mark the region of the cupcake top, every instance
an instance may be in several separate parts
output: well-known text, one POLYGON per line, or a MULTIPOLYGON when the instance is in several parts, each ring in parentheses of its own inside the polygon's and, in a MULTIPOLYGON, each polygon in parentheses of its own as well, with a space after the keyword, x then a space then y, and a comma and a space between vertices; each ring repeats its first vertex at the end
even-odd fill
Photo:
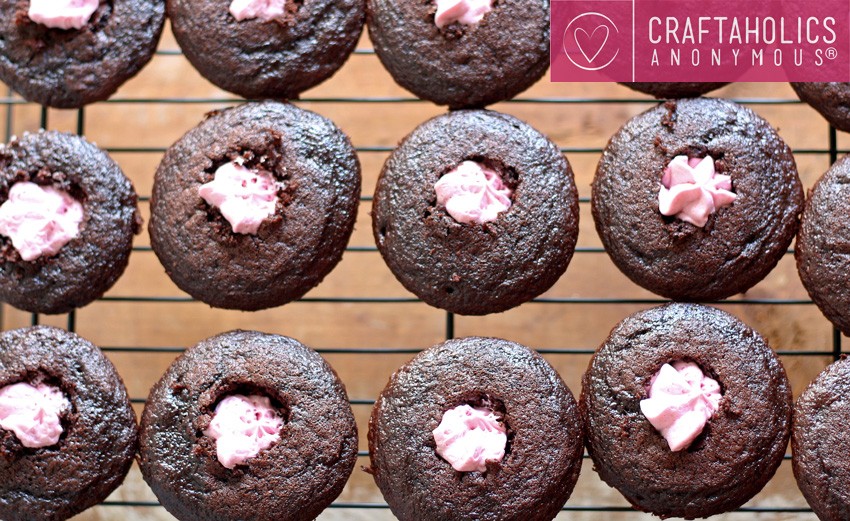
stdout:
POLYGON ((365 18, 365 0, 318 0, 307 2, 297 0, 167 0, 167 8, 174 35, 186 57, 203 76, 219 87, 249 99, 294 99, 303 91, 326 80, 340 68, 353 50, 361 34, 365 18))
POLYGON ((152 247, 171 279, 185 292, 217 308, 253 310, 277 306, 300 297, 320 282, 340 260, 354 226, 360 193, 360 166, 350 141, 332 122, 314 113, 287 104, 269 101, 244 105, 214 113, 169 148, 157 170, 152 191, 150 230, 152 247))
POLYGON ((675 300, 716 300, 747 290, 770 272, 786 251, 795 234, 804 196, 791 151, 769 124, 748 109, 727 100, 698 98, 669 101, 631 119, 612 137, 599 162, 592 187, 592 210, 596 227, 608 255, 623 273, 646 289, 675 300))
POLYGON ((140 232, 141 219, 133 186, 115 162, 103 151, 80 136, 52 131, 41 131, 12 141, 0 150, 0 299, 20 309, 40 313, 63 313, 85 305, 99 297, 114 284, 126 268, 132 247, 133 235, 140 232))
POLYGON ((503 311, 528 301, 551 287, 564 272, 572 256, 578 232, 578 198, 570 166, 555 144, 537 131, 514 117, 490 111, 453 111, 423 123, 402 141, 385 163, 375 190, 372 217, 373 231, 378 248, 393 273, 405 287, 431 305, 457 313, 477 315, 503 311))
POLYGON ((290 338, 251 331, 230 331, 204 340, 177 359, 151 391, 142 416, 139 461, 143 476, 165 508, 178 519, 187 521, 255 519, 259 521, 282 519, 312 521, 339 495, 353 469, 357 456, 357 430, 345 390, 334 371, 316 352, 290 338))
POLYGON ((50 519, 66 519, 104 500, 124 479, 133 461, 137 446, 136 419, 123 383, 113 366, 94 345, 74 334, 53 327, 38 326, 0 333, 0 498, 0 518, 9 520, 50 519))
POLYGON ((371 463, 370 471, 394 515, 402 521, 421 521, 458 519, 551 521, 570 496, 580 471, 583 433, 572 394, 552 367, 536 353, 519 344, 500 339, 472 337, 447 341, 424 351, 395 372, 373 408, 369 426, 369 444, 371 463))
POLYGON ((91 0, 69 1, 32 0, 28 2, 4 2, 0 9, 0 79, 28 100, 58 108, 75 108, 108 98, 126 81, 133 76, 151 59, 159 41, 165 18, 165 3, 159 0, 117 0, 110 2, 91 0))
POLYGON ((477 108, 511 98, 529 87, 542 77, 549 65, 549 0, 523 0, 508 2, 488 0, 430 0, 422 2, 395 0, 367 0, 369 34, 379 58, 397 83, 421 98, 452 108, 477 108))
POLYGON ((584 376, 579 404, 587 432, 587 447, 597 472, 606 483, 620 491, 635 508, 663 517, 706 517, 737 508, 757 493, 774 474, 783 457, 790 433, 791 417, 791 389, 782 365, 762 337, 737 319, 721 310, 698 305, 676 303, 635 313, 617 325, 593 357, 584 376))
POLYGON ((790 83, 801 100, 808 104, 823 116, 828 122, 839 130, 850 132, 850 83, 833 82, 829 83, 790 83))
POLYGON ((850 517, 850 475, 848 471, 846 454, 850 448, 850 434, 847 429, 850 419, 850 360, 842 359, 827 367, 807 388, 798 399, 795 408, 792 441, 793 467, 798 486, 820 520, 827 521, 839 521, 850 517))
POLYGON ((806 203, 795 250, 798 271, 801 279, 810 296, 827 318, 845 334, 850 334, 850 289, 847 285, 847 276, 850 265, 848 258, 850 251, 850 233, 842 223, 850 208, 848 184, 850 180, 850 157, 845 156, 831 167, 815 184, 806 203))

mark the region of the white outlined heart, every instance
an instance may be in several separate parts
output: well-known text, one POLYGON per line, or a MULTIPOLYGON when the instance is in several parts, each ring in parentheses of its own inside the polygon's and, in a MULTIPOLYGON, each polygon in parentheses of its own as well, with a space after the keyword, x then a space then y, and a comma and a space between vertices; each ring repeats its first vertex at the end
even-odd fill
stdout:
POLYGON ((620 48, 618 41, 619 30, 615 23, 608 17, 601 13, 595 12, 585 12, 574 17, 563 31, 562 49, 567 58, 575 67, 587 71, 596 71, 606 68, 616 60, 620 53, 620 48), (583 30, 584 41, 584 48, 579 45, 576 36, 580 24, 590 28, 595 21, 596 27, 589 35, 587 29, 583 30), (606 62, 595 65, 590 62, 585 50, 596 50, 591 59, 606 62), (598 47, 591 45, 591 41, 598 30, 600 34, 596 40, 604 40, 598 47), (606 27, 607 31, 599 31, 600 26, 606 27))
POLYGON ((578 49, 587 61, 587 62, 592 64, 595 59, 597 58, 607 42, 610 35, 610 30, 606 25, 600 24, 590 34, 582 28, 577 28, 574 33, 574 38, 578 49), (579 33, 581 33, 585 42, 589 49, 593 48, 592 43, 596 34, 596 32, 602 30, 604 34, 601 42, 593 55, 589 57, 579 37, 579 33))

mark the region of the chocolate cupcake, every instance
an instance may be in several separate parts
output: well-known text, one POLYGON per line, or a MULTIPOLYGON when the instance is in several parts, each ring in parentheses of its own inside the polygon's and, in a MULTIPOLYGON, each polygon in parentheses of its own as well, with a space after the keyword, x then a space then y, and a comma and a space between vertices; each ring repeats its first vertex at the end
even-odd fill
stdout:
POLYGON ((571 494, 581 468, 583 432, 574 397, 553 368, 535 352, 519 344, 500 339, 472 337, 448 341, 426 350, 395 372, 373 408, 369 426, 370 471, 394 515, 401 521, 431 521, 457 519, 548 521, 554 518, 571 494))
POLYGON ((709 92, 721 88, 729 83, 698 83, 676 82, 649 82, 645 83, 625 82, 627 83, 619 83, 636 91, 648 94, 660 99, 669 99, 697 97, 709 92))
POLYGON ((786 251, 797 230, 804 197, 791 150, 768 123, 749 110, 728 100, 698 98, 669 101, 631 119, 613 136, 603 152, 592 186, 592 210, 596 228, 611 259, 632 281, 653 292, 675 300, 709 301, 724 298, 745 291, 766 277, 786 251))
POLYGON ((823 314, 845 334, 850 334, 850 289, 847 284, 850 267, 850 234, 843 222, 850 209, 850 186, 850 156, 845 156, 831 167, 815 184, 806 202, 795 250, 798 271, 804 286, 823 314))
POLYGON ((141 219, 137 206, 137 197, 132 185, 115 162, 103 151, 79 136, 52 131, 27 134, 0 148, 0 270, 0 300, 22 310, 39 313, 63 313, 85 305, 99 297, 113 285, 126 268, 132 247, 133 235, 140 232, 141 219))
POLYGON ((602 480, 620 491, 635 508, 663 517, 703 518, 737 508, 759 492, 773 475, 782 460, 791 431, 791 389, 781 362, 760 335, 728 313, 701 305, 676 303, 635 313, 618 324, 593 357, 584 376, 579 406, 587 431, 587 449, 602 480))
POLYGON ((139 457, 142 475, 164 507, 182 521, 274 520, 312 521, 339 495, 353 469, 357 456, 357 429, 345 389, 334 371, 316 352, 290 338, 251 331, 232 331, 204 340, 178 358, 151 391, 142 416, 139 457))
POLYGON ((53 2, 49 0, 32 0, 25 2, 7 1, 0 4, 0 79, 28 100, 58 108, 75 108, 110 97, 123 83, 135 75, 151 59, 159 41, 165 18, 165 4, 160 0, 117 0, 106 2, 95 0, 53 2))
POLYGON ((97 347, 77 335, 53 327, 38 326, 0 333, 0 517, 6 521, 63 520, 101 502, 122 483, 133 461, 137 446, 136 420, 123 383, 112 364, 97 347))
POLYGON ((247 98, 294 99, 303 91, 326 80, 340 68, 354 49, 362 31, 365 18, 365 0, 318 0, 307 2, 300 0, 167 0, 167 8, 174 35, 186 57, 199 72, 216 86, 247 98))
POLYGON ((850 471, 846 456, 850 446, 850 433, 847 428, 850 423, 850 360, 842 359, 832 364, 819 375, 800 396, 795 406, 792 438, 793 468, 797 483, 804 496, 821 521, 840 521, 850 518, 850 471))
POLYGON ((528 301, 550 288, 565 271, 573 253, 578 231, 578 197, 569 163, 552 142, 531 127, 513 117, 490 111, 454 111, 423 123, 402 141, 385 163, 375 190, 373 205, 373 233, 382 256, 400 282, 428 304, 461 314, 478 315, 503 311, 528 301))
POLYGON ((151 202, 150 234, 152 247, 170 277, 182 290, 212 306, 231 309, 254 310, 281 305, 304 295, 324 278, 340 260, 353 229, 360 195, 360 166, 350 141, 332 122, 319 115, 288 104, 273 102, 247 104, 213 113, 168 149, 156 173, 151 202))
POLYGON ((453 108, 478 108, 512 98, 532 85, 543 76, 549 65, 550 24, 549 19, 549 0, 522 0, 510 2, 497 2, 493 0, 431 0, 420 2, 397 0, 367 0, 367 21, 370 37, 378 57, 397 83, 420 98, 453 108))
POLYGON ((850 133, 850 83, 832 82, 830 83, 790 83, 800 99, 808 104, 818 112, 832 125, 838 129, 850 133))

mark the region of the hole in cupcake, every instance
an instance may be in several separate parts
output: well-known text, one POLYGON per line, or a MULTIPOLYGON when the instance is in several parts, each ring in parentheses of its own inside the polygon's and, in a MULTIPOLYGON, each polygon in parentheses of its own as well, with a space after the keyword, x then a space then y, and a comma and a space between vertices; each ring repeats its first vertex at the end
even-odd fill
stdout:
POLYGON ((288 421, 290 411, 286 405, 253 386, 241 384, 221 394, 210 412, 209 426, 201 433, 214 441, 216 457, 220 464, 229 469, 246 464, 251 459, 273 446, 280 440, 281 430, 288 421))
POLYGON ((0 429, 9 432, 24 447, 30 449, 48 448, 58 445, 66 435, 68 418, 73 412, 73 406, 67 395, 61 389, 58 381, 41 374, 34 374, 13 383, 0 386, 0 429))
POLYGON ((263 224, 275 220, 281 220, 283 213, 283 208, 291 202, 296 185, 279 172, 278 165, 280 161, 280 136, 274 135, 264 151, 245 149, 227 154, 225 158, 214 162, 212 166, 204 171, 202 184, 198 189, 199 205, 207 214, 207 221, 218 227, 228 238, 231 234, 246 235, 258 235, 263 224))
POLYGON ((256 19, 262 22, 275 22, 284 24, 291 23, 294 16, 303 4, 303 0, 232 0, 229 6, 229 13, 238 21, 251 20, 256 19))
POLYGON ((73 183, 63 172, 53 172, 43 169, 33 175, 25 172, 18 172, 15 179, 2 194, 3 201, 0 205, 0 254, 8 261, 15 262, 19 259, 25 261, 33 261, 54 256, 70 241, 79 236, 82 229, 84 217, 84 194, 78 183, 73 183))
POLYGON ((720 384, 698 365, 692 361, 684 359, 663 364, 646 384, 646 398, 640 401, 640 410, 654 428, 664 437, 671 451, 687 450, 707 428, 707 423, 717 411, 722 397, 722 390, 720 384))
MULTIPOLYGON (((113 0, 96 2, 96 11, 84 21, 79 29, 72 27, 65 29, 61 27, 50 27, 40 22, 35 21, 29 17, 29 8, 32 2, 17 2, 19 7, 14 16, 14 23, 19 41, 23 41, 27 44, 30 60, 38 55, 51 49, 59 49, 73 45, 74 41, 79 39, 81 33, 102 33, 110 21, 114 9, 113 0)), ((97 50, 93 47, 87 47, 81 46, 75 56, 80 62, 90 62, 98 59, 97 50)), ((55 16, 52 12, 52 2, 46 2, 48 9, 39 8, 48 19, 52 19, 62 25, 75 18, 73 15, 69 17, 55 16)))
POLYGON ((448 294, 453 294, 455 290, 454 289, 453 287, 449 286, 447 287, 445 287, 445 292, 448 294))
POLYGON ((443 173, 434 185, 436 196, 436 204, 443 208, 453 220, 459 223, 473 223, 482 224, 494 221, 502 214, 508 211, 513 204, 515 191, 518 184, 518 177, 515 171, 498 161, 478 156, 474 156, 464 160, 443 173))
POLYGON ((716 159, 710 155, 699 155, 681 153, 669 161, 662 174, 658 197, 659 211, 668 223, 678 220, 689 223, 700 228, 705 227, 711 215, 721 208, 731 205, 737 197, 733 189, 731 177, 720 173, 726 168, 723 163, 716 164, 716 159))
POLYGON ((26 11, 27 19, 45 29, 69 31, 79 31, 98 19, 97 12, 102 10, 99 0, 31 0, 26 11))
POLYGON ((471 392, 454 402, 443 411, 439 424, 432 432, 437 455, 449 463, 457 472, 486 472, 488 464, 501 462, 509 454, 513 434, 505 420, 506 411, 502 401, 480 392, 471 392))
POLYGON ((493 0, 436 0, 433 2, 436 7, 433 16, 433 22, 440 30, 453 30, 450 32, 456 32, 468 26, 474 26, 481 22, 484 18, 495 6, 493 0))

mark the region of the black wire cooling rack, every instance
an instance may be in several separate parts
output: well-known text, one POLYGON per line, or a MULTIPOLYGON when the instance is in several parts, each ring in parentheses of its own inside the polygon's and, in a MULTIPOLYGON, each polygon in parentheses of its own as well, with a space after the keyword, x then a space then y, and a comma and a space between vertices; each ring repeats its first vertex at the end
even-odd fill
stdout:
MULTIPOLYGON (((600 499, 580 491, 583 482, 597 479, 585 455, 585 463, 576 493, 563 509, 573 519, 651 519, 651 516, 635 513, 614 491, 600 499), (585 494, 579 502, 574 501, 579 494, 585 494)), ((79 519, 169 519, 162 508, 148 491, 113 496, 102 505, 82 514, 79 519)), ((342 495, 320 519, 392 519, 387 507, 375 489, 368 500, 358 500, 364 494, 342 495)), ((624 298, 599 296, 561 297, 545 297, 535 298, 536 305, 561 307, 568 313, 579 307, 592 314, 597 306, 651 306, 667 302, 660 298, 624 298)), ((728 515, 735 519, 815 519, 795 488, 791 504, 774 504, 770 502, 744 507, 728 515)), ((420 302, 411 296, 306 296, 300 303, 357 306, 372 305, 401 306, 420 302)), ((506 104, 548 104, 562 106, 593 103, 598 105, 635 104, 652 105, 657 101, 635 95, 628 98, 564 97, 521 97, 506 104)), ((367 365, 375 357, 394 355, 408 358, 428 346, 415 347, 317 347, 317 351, 326 357, 337 355, 354 356, 367 365)), ((207 98, 178 97, 146 98, 113 98, 104 104, 140 104, 153 107, 177 104, 236 104, 243 100, 224 96, 207 98)), ((837 360, 842 354, 842 337, 836 329, 831 329, 831 345, 809 350, 806 346, 776 349, 784 360, 809 357, 837 360)), ((372 104, 425 103, 411 97, 314 97, 301 99, 298 104, 320 105, 326 103, 372 104)), ((182 305, 193 301, 185 296, 108 295, 101 302, 162 305, 182 305)), ((737 306, 762 306, 769 311, 783 306, 814 306, 808 298, 749 298, 745 297, 725 302, 737 306)), ((183 346, 163 345, 106 346, 101 347, 108 354, 177 354, 184 350, 183 346)), ((840 153, 836 131, 824 123, 826 147, 794 149, 795 156, 816 155, 827 156, 831 165, 840 153)), ((16 125, 14 107, 29 104, 9 91, 0 103, 6 109, 5 142, 13 136, 16 125)), ((595 346, 580 347, 551 347, 537 349, 547 358, 563 356, 585 359, 595 351, 595 346)), ((160 157, 166 147, 106 147, 107 152, 142 154, 160 157)), ((734 100, 747 105, 791 105, 801 103, 791 97, 784 99, 751 98, 734 100)), ((354 397, 350 401, 360 417, 367 416, 376 396, 363 398, 354 397)), ((446 340, 456 336, 456 317, 451 313, 444 313, 442 335, 446 340)), ((588 256, 605 256, 603 248, 596 246, 579 246, 573 261, 588 256)), ((566 155, 602 153, 601 147, 561 147, 566 155)), ((76 133, 85 135, 87 108, 75 110, 76 133)), ((368 145, 355 147, 359 154, 388 153, 392 146, 368 145)), ((348 247, 346 255, 378 254, 374 245, 348 247)), ((78 331, 78 312, 70 312, 65 327, 71 331, 78 331)), ((52 128, 48 110, 42 106, 39 123, 41 128, 52 128)), ((153 255, 149 246, 136 245, 133 254, 153 255)), ((144 394, 131 396, 137 410, 145 403, 144 394)), ((360 450, 358 468, 368 463, 368 451, 360 450)), ((175 56, 181 53, 176 50, 159 50, 157 56, 175 56)), ((585 194, 579 200, 585 215, 590 200, 585 194)), ((361 449, 365 446, 366 429, 360 421, 361 449)), ((357 49, 356 55, 373 56, 372 49, 357 49)), ((43 321, 43 316, 32 314, 30 322, 35 325, 43 321)), ((145 206, 150 198, 141 191, 140 203, 145 206)), ((367 204, 371 202, 371 196, 365 195, 360 200, 367 204)), ((406 320, 402 310, 396 319, 406 320)), ((782 466, 789 467, 790 454, 782 466)), ((573 391, 577 396, 579 388, 572 386, 573 391)))

